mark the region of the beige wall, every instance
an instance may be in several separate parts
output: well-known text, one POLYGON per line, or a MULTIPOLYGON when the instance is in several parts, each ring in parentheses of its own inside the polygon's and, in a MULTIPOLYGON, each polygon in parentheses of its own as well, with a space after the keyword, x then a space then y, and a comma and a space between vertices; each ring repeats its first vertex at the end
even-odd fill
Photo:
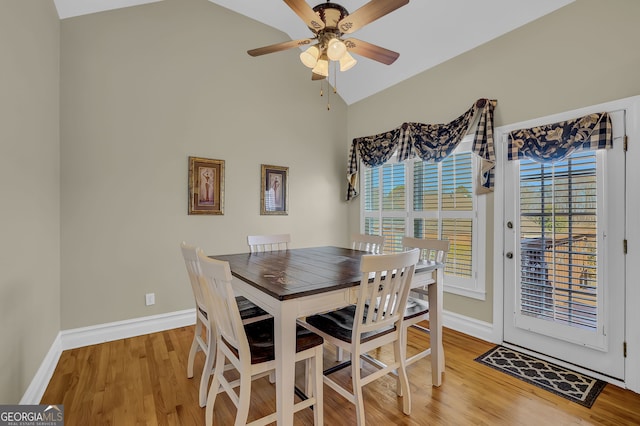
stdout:
POLYGON ((0 5, 0 195, 2 202, 0 211, 0 333, 0 404, 18 403, 50 348, 60 329, 60 289, 59 118, 59 38, 60 24, 52 2, 13 0, 3 0, 0 5))
MULTIPOLYGON (((463 112, 478 98, 485 97, 498 99, 495 124, 499 126, 573 109, 640 94, 640 50, 637 45, 640 38, 640 3, 636 0, 577 0, 572 4, 376 95, 349 106, 349 138, 375 134, 394 128, 406 121, 433 123, 448 122, 463 112)), ((486 230, 488 234, 486 275, 488 294, 485 302, 449 294, 445 295, 445 309, 487 322, 492 322, 493 273, 492 214, 486 230)), ((358 229, 359 217, 359 203, 351 203, 349 215, 351 229, 358 229)), ((489 205, 493 202, 493 196, 488 196, 489 205)))
POLYGON ((193 302, 179 248, 182 239, 200 246, 210 254, 247 251, 246 234, 291 232, 294 247, 329 244, 348 245, 347 204, 342 200, 347 149, 346 105, 334 95, 329 112, 317 84, 310 81, 294 50, 252 59, 245 50, 288 39, 287 35, 203 0, 167 0, 157 3, 63 20, 61 29, 62 330, 192 308, 193 302), (187 179, 188 155, 226 160, 224 216, 187 216, 187 179), (290 167, 290 212, 288 216, 259 216, 260 167, 262 163, 290 167), (144 294, 154 291, 157 305, 146 308, 144 294))

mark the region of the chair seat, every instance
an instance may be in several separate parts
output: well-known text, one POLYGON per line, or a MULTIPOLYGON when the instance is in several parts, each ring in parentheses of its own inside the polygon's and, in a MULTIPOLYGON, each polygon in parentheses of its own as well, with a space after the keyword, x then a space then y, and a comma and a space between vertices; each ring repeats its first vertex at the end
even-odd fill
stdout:
MULTIPOLYGON (((240 313, 241 319, 245 320, 247 319, 256 318, 264 315, 268 315, 268 313, 244 297, 242 296, 236 296, 236 302, 238 306, 240 313)), ((198 309, 203 316, 208 319, 208 315, 206 311, 198 306, 198 309)))
POLYGON ((407 303, 404 314, 404 318, 405 320, 414 318, 429 313, 429 305, 427 301, 418 298, 408 297, 407 303))
MULTIPOLYGON (((272 317, 264 320, 244 325, 245 331, 249 345, 251 354, 251 363, 256 364, 270 361, 275 359, 274 332, 274 320, 272 317)), ((297 324, 296 333, 296 352, 300 352, 324 344, 324 339, 315 333, 297 324)), ((233 353, 238 356, 237 350, 225 341, 233 353)))
POLYGON ((258 306, 249 300, 242 296, 236 296, 236 302, 240 311, 240 315, 243 320, 247 319, 254 318, 265 315, 268 315, 268 313, 258 306))
MULTIPOLYGON (((356 311, 356 305, 349 305, 341 309, 323 314, 307 317, 306 322, 314 327, 347 343, 351 343, 352 333, 354 323, 354 319, 356 311)), ((378 330, 362 334, 362 343, 391 332, 395 330, 395 326, 390 326, 378 330)))

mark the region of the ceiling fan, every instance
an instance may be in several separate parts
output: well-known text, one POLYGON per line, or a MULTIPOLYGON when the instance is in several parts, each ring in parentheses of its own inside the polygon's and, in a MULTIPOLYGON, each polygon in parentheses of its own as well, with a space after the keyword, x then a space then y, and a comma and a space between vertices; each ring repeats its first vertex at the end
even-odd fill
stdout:
POLYGON ((389 65, 399 57, 399 53, 384 48, 364 41, 352 38, 343 39, 344 35, 349 34, 407 4, 410 0, 372 0, 350 14, 343 6, 328 1, 312 8, 303 0, 283 0, 305 23, 314 34, 311 38, 294 40, 249 50, 248 54, 253 57, 308 45, 312 45, 300 54, 301 61, 308 67, 312 69, 312 80, 318 80, 325 79, 328 75, 329 60, 340 62, 340 71, 346 71, 355 65, 357 61, 349 53, 353 53, 389 65))

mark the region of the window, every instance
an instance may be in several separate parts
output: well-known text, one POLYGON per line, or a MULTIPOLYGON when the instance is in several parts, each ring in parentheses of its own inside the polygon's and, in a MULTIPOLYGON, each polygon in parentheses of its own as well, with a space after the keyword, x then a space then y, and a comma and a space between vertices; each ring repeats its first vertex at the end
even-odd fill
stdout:
POLYGON ((597 172, 596 151, 587 151, 574 154, 567 159, 550 164, 537 163, 530 160, 520 160, 520 198, 521 292, 520 308, 523 315, 595 330, 598 325, 597 313, 597 172))
POLYGON ((445 291, 484 300, 485 296, 484 277, 478 274, 478 268, 484 265, 484 248, 485 233, 484 224, 485 218, 484 197, 475 196, 475 178, 480 160, 471 152, 472 136, 467 136, 453 153, 440 163, 428 163, 416 158, 399 164, 394 157, 384 165, 374 168, 361 167, 362 197, 361 221, 364 234, 385 235, 385 253, 402 251, 402 239, 404 235, 420 238, 445 239, 450 241, 450 249, 445 270, 445 291))

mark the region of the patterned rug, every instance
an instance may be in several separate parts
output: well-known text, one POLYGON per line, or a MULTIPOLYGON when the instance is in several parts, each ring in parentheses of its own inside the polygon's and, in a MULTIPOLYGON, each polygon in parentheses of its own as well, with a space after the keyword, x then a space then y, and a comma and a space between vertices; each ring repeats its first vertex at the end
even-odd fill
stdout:
POLYGON ((606 384, 607 383, 559 366, 510 349, 502 346, 497 346, 474 360, 503 372, 589 408, 591 407, 606 384))

